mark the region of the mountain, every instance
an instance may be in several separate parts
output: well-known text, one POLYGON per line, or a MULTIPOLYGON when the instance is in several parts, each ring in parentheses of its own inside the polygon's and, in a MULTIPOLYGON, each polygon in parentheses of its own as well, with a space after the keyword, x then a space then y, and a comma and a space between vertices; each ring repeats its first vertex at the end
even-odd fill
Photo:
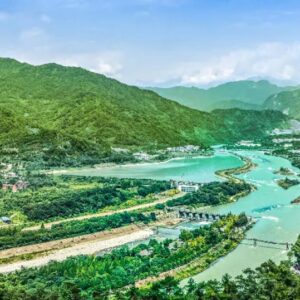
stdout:
POLYGON ((79 68, 50 64, 35 66, 9 59, 0 59, 0 147, 2 155, 24 159, 45 162, 50 165, 65 164, 74 164, 80 160, 82 163, 97 162, 111 154, 111 147, 159 148, 187 144, 194 144, 207 146, 217 143, 231 142, 243 138, 251 138, 262 135, 276 127, 280 127, 287 121, 287 117, 279 112, 270 111, 260 112, 235 110, 209 113, 188 108, 170 100, 163 98, 154 92, 123 84, 113 79, 79 68))
POLYGON ((260 106, 270 95, 278 93, 282 91, 292 89, 292 87, 280 87, 265 80, 256 81, 246 80, 242 81, 231 82, 207 89, 203 89, 195 87, 182 87, 182 86, 167 88, 148 88, 153 91, 154 91, 163 97, 176 101, 181 104, 199 110, 210 111, 214 109, 223 107, 230 108, 236 108, 249 109, 248 103, 256 109, 261 109, 260 106), (244 106, 243 103, 247 103, 244 106))
POLYGON ((298 90, 288 91, 282 92, 271 96, 265 101, 264 106, 265 109, 270 109, 277 110, 281 111, 289 116, 300 120, 300 89, 296 89, 298 90))

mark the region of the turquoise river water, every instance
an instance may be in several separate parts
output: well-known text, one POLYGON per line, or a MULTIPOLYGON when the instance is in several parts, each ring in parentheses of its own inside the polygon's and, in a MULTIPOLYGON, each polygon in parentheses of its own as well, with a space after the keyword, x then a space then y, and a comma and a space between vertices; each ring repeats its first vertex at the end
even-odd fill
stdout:
MULTIPOLYGON (((292 167, 289 161, 280 157, 269 156, 257 151, 241 151, 237 153, 249 158, 257 164, 256 168, 249 172, 238 176, 257 186, 256 190, 247 196, 240 199, 236 202, 225 205, 208 208, 206 211, 223 214, 231 212, 235 214, 244 212, 253 217, 257 218, 257 222, 251 230, 247 233, 247 237, 282 242, 294 242, 300 232, 300 205, 291 205, 290 202, 300 195, 300 185, 284 190, 276 184, 276 180, 285 177, 273 172, 281 167, 287 167, 299 173, 297 168, 292 167)), ((164 163, 111 167, 95 169, 85 169, 68 171, 68 174, 100 176, 110 176, 144 178, 150 178, 164 180, 172 179, 179 180, 189 180, 197 182, 208 182, 221 179, 214 174, 216 170, 240 166, 244 163, 237 157, 217 150, 215 156, 202 158, 176 159, 164 163)), ((248 242, 244 241, 233 251, 225 257, 219 260, 208 269, 193 277, 197 281, 212 279, 220 279, 226 272, 233 276, 240 274, 244 269, 249 267, 253 268, 270 259, 279 262, 287 257, 287 251, 285 247, 277 246, 259 245, 255 247, 248 242)), ((183 226, 198 226, 191 223, 183 226)), ((165 234, 170 236, 171 232, 167 230, 165 234)), ((160 232, 161 236, 165 232, 160 232)))

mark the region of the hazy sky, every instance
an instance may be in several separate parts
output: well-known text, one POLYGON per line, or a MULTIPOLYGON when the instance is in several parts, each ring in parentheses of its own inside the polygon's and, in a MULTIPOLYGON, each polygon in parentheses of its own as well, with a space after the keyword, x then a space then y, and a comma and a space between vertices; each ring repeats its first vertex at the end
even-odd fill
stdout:
POLYGON ((0 0, 0 57, 10 57, 36 64, 53 62, 84 67, 131 84, 148 85, 173 84, 197 85, 202 86, 227 81, 259 77, 272 78, 281 81, 300 82, 300 0, 294 0, 79 0, 0 0))

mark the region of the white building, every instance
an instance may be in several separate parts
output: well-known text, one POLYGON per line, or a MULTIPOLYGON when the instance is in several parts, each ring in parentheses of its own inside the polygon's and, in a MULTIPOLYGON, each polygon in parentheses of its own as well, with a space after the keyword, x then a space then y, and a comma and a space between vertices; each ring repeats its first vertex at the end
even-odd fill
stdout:
POLYGON ((180 192, 184 192, 188 193, 195 192, 199 190, 199 185, 197 184, 190 185, 184 184, 179 184, 177 187, 177 188, 180 192))

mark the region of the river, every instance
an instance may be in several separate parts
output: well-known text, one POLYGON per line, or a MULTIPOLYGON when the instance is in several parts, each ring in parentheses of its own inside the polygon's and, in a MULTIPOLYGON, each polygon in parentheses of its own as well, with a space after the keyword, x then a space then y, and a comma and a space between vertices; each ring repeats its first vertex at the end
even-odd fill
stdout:
MULTIPOLYGON (((236 202, 225 205, 208 208, 209 212, 224 214, 229 212, 236 213, 246 212, 250 216, 257 218, 257 222, 251 230, 247 233, 247 237, 282 242, 294 242, 300 232, 300 205, 290 205, 291 201, 300 195, 300 185, 284 190, 276 184, 276 180, 286 177, 273 172, 281 167, 287 167, 297 172, 298 170, 292 167, 289 161, 280 157, 269 156, 257 151, 241 151, 237 153, 247 157, 257 164, 256 168, 249 172, 238 176, 248 182, 255 184, 257 188, 254 192, 240 199, 236 202)), ((235 167, 242 165, 242 161, 237 157, 218 151, 215 156, 211 157, 172 160, 166 163, 150 164, 92 169, 73 170, 67 174, 147 178, 165 180, 170 179, 203 182, 221 180, 213 173, 217 170, 235 167)), ((253 268, 270 259, 279 262, 287 257, 287 251, 284 246, 266 245, 258 244, 255 248, 251 243, 244 241, 233 251, 225 257, 219 260, 205 271, 193 277, 197 281, 212 279, 220 279, 226 272, 233 276, 240 274, 247 267, 253 268)), ((167 231, 166 235, 171 234, 167 231)))

